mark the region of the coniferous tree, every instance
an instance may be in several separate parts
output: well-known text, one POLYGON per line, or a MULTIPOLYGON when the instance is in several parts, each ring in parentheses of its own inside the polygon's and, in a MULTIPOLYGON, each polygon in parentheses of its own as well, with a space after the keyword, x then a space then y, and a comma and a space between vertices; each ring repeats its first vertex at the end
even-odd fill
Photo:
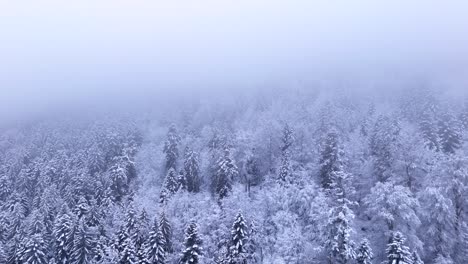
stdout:
POLYGON ((236 217, 231 230, 231 239, 229 244, 227 259, 227 263, 232 264, 247 264, 247 254, 246 243, 248 239, 248 228, 246 223, 241 213, 239 212, 236 217))
POLYGON ((444 114, 440 119, 438 123, 438 128, 439 142, 440 148, 444 153, 451 154, 455 153, 455 151, 461 147, 461 136, 459 130, 459 126, 453 117, 448 114, 444 114))
POLYGON ((199 157, 198 153, 194 152, 194 151, 187 147, 185 151, 184 164, 184 172, 185 178, 187 182, 187 191, 197 193, 200 191, 201 181, 199 173, 200 173, 199 162, 199 157))
POLYGON ((290 159, 289 154, 287 151, 283 153, 281 157, 281 162, 278 174, 278 182, 281 184, 285 184, 292 183, 292 173, 290 163, 290 159))
POLYGON ((293 179, 292 178, 291 161, 291 151, 290 149, 294 141, 294 137, 292 128, 286 123, 283 129, 282 134, 281 143, 282 141, 281 150, 281 160, 280 167, 278 173, 278 183, 284 184, 291 183, 293 179))
POLYGON ((198 228, 196 223, 192 222, 187 229, 185 235, 184 248, 185 248, 182 254, 181 258, 179 262, 181 264, 196 264, 200 263, 200 257, 202 254, 202 247, 201 249, 202 241, 198 234, 198 228))
POLYGON ((406 239, 400 232, 393 232, 392 236, 389 243, 388 243, 386 251, 387 257, 387 264, 404 264, 411 263, 411 254, 408 247, 404 244, 404 243, 406 239))
POLYGON ((328 226, 327 225, 328 235, 326 245, 328 252, 328 260, 330 264, 335 263, 343 264, 348 263, 356 256, 353 247, 353 243, 350 239, 351 230, 350 221, 355 217, 352 211, 348 206, 352 204, 347 197, 346 183, 349 179, 350 175, 346 173, 340 168, 338 171, 331 173, 332 182, 331 186, 332 190, 333 206, 330 212, 328 226))
POLYGON ((35 234, 28 238, 23 252, 21 252, 21 256, 20 259, 21 263, 28 264, 48 264, 47 253, 46 251, 47 249, 41 234, 35 234))
POLYGON ((367 239, 364 239, 360 244, 357 250, 356 255, 356 262, 359 264, 370 264, 372 263, 373 255, 372 250, 367 239))
POLYGON ((370 142, 370 148, 371 154, 374 160, 374 173, 376 176, 378 181, 383 182, 387 181, 391 176, 392 171, 392 167, 394 160, 394 151, 395 143, 399 137, 400 131, 400 127, 398 121, 394 120, 387 116, 379 116, 375 124, 371 135, 370 142))
POLYGON ((73 247, 71 252, 70 263, 77 264, 85 264, 90 263, 94 257, 94 253, 95 245, 94 236, 85 223, 82 219, 79 224, 75 233, 74 238, 73 247))
POLYGON ((445 197, 440 188, 427 188, 422 196, 425 203, 425 211, 423 220, 425 229, 426 239, 425 246, 430 257, 434 259, 437 255, 441 255, 447 258, 451 255, 454 243, 453 237, 455 233, 454 231, 455 223, 455 211, 451 200, 445 197))
POLYGON ((166 216, 165 212, 162 212, 160 216, 159 226, 159 230, 162 234, 164 238, 164 251, 170 253, 174 252, 173 251, 172 244, 172 228, 166 216))
POLYGON ((294 142, 294 133, 292 129, 289 125, 290 124, 286 123, 283 129, 282 137, 281 139, 282 143, 281 150, 283 153, 289 150, 290 150, 290 148, 294 142))
POLYGON ((164 144, 163 152, 165 153, 166 157, 166 161, 165 168, 167 172, 171 167, 175 170, 177 169, 176 167, 177 159, 179 155, 178 148, 178 143, 179 145, 181 139, 177 132, 175 125, 174 124, 170 126, 165 143, 164 144))
POLYGON ((341 155, 338 143, 338 136, 335 130, 331 130, 327 135, 323 144, 320 159, 320 178, 321 184, 323 188, 328 190, 332 188, 333 180, 332 182, 333 173, 339 170, 341 165, 340 155, 341 155))
POLYGON ((165 179, 163 188, 160 195, 160 201, 161 203, 165 203, 169 200, 172 195, 178 191, 180 185, 177 173, 174 168, 170 168, 168 171, 165 179))
POLYGON ((217 198, 220 200, 228 195, 232 188, 232 184, 233 178, 239 174, 238 169, 235 162, 232 158, 230 153, 229 148, 226 148, 223 156, 218 159, 215 169, 215 171, 212 183, 212 189, 217 198))
POLYGON ((419 127, 427 147, 432 150, 438 151, 440 146, 439 145, 438 127, 437 118, 437 114, 439 110, 436 104, 434 104, 431 99, 424 107, 424 111, 421 113, 420 118, 419 127))
POLYGON ((146 255, 145 256, 149 264, 164 264, 166 261, 166 255, 165 246, 166 244, 164 236, 159 227, 159 223, 156 219, 151 230, 148 241, 145 245, 146 251, 146 255))
POLYGON ((120 253, 119 260, 119 264, 134 264, 138 263, 138 261, 137 252, 135 248, 134 243, 131 238, 128 238, 123 241, 122 246, 122 252, 120 253))
POLYGON ((64 209, 61 215, 56 219, 54 227, 54 232, 53 230, 55 241, 55 261, 59 264, 64 264, 69 263, 73 244, 74 224, 73 220, 70 216, 66 209, 64 209))

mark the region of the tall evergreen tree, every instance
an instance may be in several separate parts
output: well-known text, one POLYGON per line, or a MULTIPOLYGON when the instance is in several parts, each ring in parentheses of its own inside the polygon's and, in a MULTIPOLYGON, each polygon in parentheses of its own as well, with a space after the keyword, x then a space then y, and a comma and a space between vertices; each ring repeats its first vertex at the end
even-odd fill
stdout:
POLYGON ((55 241, 55 261, 59 264, 65 264, 70 262, 70 259, 73 242, 74 228, 74 224, 73 220, 70 216, 66 209, 65 209, 59 217, 55 220, 54 231, 53 230, 55 241))
POLYGON ((328 190, 332 188, 333 180, 332 182, 333 173, 339 170, 341 165, 340 155, 341 155, 338 143, 338 136, 336 131, 332 129, 327 135, 324 142, 322 144, 322 149, 320 159, 320 178, 321 184, 323 188, 328 190))
POLYGON ((73 247, 71 253, 71 259, 70 263, 77 264, 85 264, 90 263, 94 257, 95 242, 94 235, 89 229, 86 224, 82 219, 77 227, 77 229, 75 233, 73 247))
POLYGON ((232 264, 247 264, 247 250, 246 245, 248 238, 248 228, 243 216, 239 211, 236 217, 231 230, 231 239, 229 244, 227 259, 227 263, 232 264))
POLYGON ((411 254, 408 247, 404 245, 404 243, 406 239, 400 232, 393 232, 392 236, 386 250, 387 256, 387 264, 405 264, 412 263, 411 260, 411 254))
POLYGON ((328 235, 326 245, 328 252, 328 260, 330 264, 338 263, 339 264, 345 264, 350 262, 356 256, 353 247, 353 243, 350 239, 351 229, 350 222, 354 215, 352 211, 348 206, 352 204, 347 197, 346 182, 350 176, 341 169, 337 171, 331 174, 332 182, 331 186, 332 190, 333 206, 330 212, 328 226, 327 225, 328 235))
POLYGON ((198 234, 198 228, 196 223, 192 222, 187 229, 185 235, 184 247, 185 247, 179 262, 181 264, 196 264, 200 263, 200 257, 202 254, 202 247, 201 249, 202 241, 198 234))
POLYGON ((400 126, 397 120, 395 120, 387 116, 379 116, 373 128, 370 140, 370 149, 374 162, 374 173, 376 176, 378 181, 383 182, 387 181, 391 176, 392 171, 392 167, 394 160, 394 152, 395 144, 398 139, 400 132, 400 126))
POLYGON ((21 263, 28 264, 46 264, 48 263, 47 254, 47 249, 42 236, 41 234, 35 234, 33 235, 27 239, 24 250, 21 255, 20 259, 21 263))
POLYGON ((198 153, 194 152, 194 151, 187 147, 185 151, 184 164, 184 172, 185 178, 187 182, 187 191, 196 193, 200 191, 201 181, 199 173, 200 173, 199 162, 199 157, 198 153))
POLYGON ((372 250, 367 239, 364 239, 360 244, 357 250, 356 255, 356 262, 359 264, 372 264, 373 255, 372 250))
POLYGON ((134 243, 131 238, 128 238, 123 241, 122 246, 122 251, 119 255, 119 264, 137 264, 138 262, 137 251, 136 251, 134 243))
POLYGON ((293 130, 289 125, 287 122, 284 127, 282 132, 282 136, 281 141, 282 141, 281 152, 283 152, 283 153, 290 150, 290 148, 294 142, 294 134, 293 130))
POLYGON ((448 258, 452 253, 453 246, 455 242, 453 238, 455 234, 455 210, 453 206, 452 201, 444 196, 442 190, 439 188, 427 188, 422 196, 425 205, 424 216, 423 220, 426 231, 425 247, 428 253, 427 256, 433 259, 438 255, 441 255, 448 258))
POLYGON ((146 258, 150 264, 164 264, 166 261, 166 255, 165 246, 166 244, 164 236, 159 227, 159 223, 156 219, 151 230, 148 241, 145 245, 146 251, 146 258))
POLYGON ((287 151, 283 153, 281 157, 281 162, 280 167, 278 173, 278 182, 281 184, 288 184, 292 183, 292 171, 290 161, 290 156, 288 152, 287 151))
POLYGON ((437 105, 432 101, 434 100, 429 100, 424 107, 424 111, 420 115, 419 127, 421 131, 427 147, 430 149, 437 151, 439 150, 439 142, 438 129, 437 116, 440 111, 437 105))
POLYGON ((165 153, 166 157, 166 161, 165 168, 167 172, 170 168, 176 169, 177 160, 179 156, 178 148, 178 144, 179 144, 181 139, 177 132, 175 125, 171 125, 168 131, 166 140, 164 144, 163 152, 165 153))
POLYGON ((212 184, 212 189, 217 198, 221 200, 228 195, 232 188, 232 184, 233 178, 239 174, 238 168, 235 163, 231 156, 229 148, 226 148, 223 156, 218 159, 213 177, 212 184))
POLYGON ((173 251, 172 244, 172 228, 170 224, 164 211, 163 211, 160 216, 159 226, 159 230, 162 234, 164 238, 164 251, 170 253, 174 252, 173 251))
POLYGON ((278 183, 285 184, 292 183, 292 178, 291 161, 291 147, 294 142, 294 137, 292 128, 286 123, 283 129, 282 133, 281 142, 282 142, 281 147, 281 160, 280 167, 278 171, 278 183))
POLYGON ((461 134, 459 130, 459 126, 455 119, 449 114, 445 114, 439 119, 438 126, 439 144, 441 149, 444 153, 451 154, 455 153, 455 151, 461 147, 461 134))
POLYGON ((172 168, 170 168, 167 173, 164 183, 163 188, 161 191, 160 197, 160 201, 161 203, 165 203, 169 200, 172 195, 178 191, 180 185, 177 172, 172 168))

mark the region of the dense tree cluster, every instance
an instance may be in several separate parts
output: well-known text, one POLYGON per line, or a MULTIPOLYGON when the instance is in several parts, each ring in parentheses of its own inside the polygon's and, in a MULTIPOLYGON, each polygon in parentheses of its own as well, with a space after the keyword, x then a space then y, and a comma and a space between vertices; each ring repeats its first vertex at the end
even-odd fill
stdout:
POLYGON ((437 91, 396 92, 392 101, 349 96, 301 92, 286 90, 274 97, 268 94, 224 106, 221 112, 218 105, 202 104, 190 115, 183 109, 153 117, 117 116, 95 120, 45 120, 0 130, 0 263, 16 264, 29 263, 136 263, 140 264, 199 263, 243 264, 258 263, 384 263, 397 264, 446 263, 465 264, 468 260, 468 158, 467 108, 466 103, 437 91))

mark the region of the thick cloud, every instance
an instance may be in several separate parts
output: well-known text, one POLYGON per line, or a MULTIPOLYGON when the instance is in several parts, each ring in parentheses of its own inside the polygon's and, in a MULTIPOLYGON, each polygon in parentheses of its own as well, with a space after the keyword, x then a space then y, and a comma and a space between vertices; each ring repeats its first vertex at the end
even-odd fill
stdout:
POLYGON ((190 1, 135 0, 129 1, 102 0, 98 1, 85 0, 77 1, 5 1, 0 3, 0 118, 4 120, 69 106, 88 107, 99 105, 127 105, 159 98, 191 94, 200 95, 214 90, 227 91, 252 88, 265 83, 345 76, 356 76, 360 78, 403 78, 440 79, 454 87, 467 87, 468 65, 468 4, 464 1, 320 1, 290 1, 258 0, 216 1, 212 0, 190 1))

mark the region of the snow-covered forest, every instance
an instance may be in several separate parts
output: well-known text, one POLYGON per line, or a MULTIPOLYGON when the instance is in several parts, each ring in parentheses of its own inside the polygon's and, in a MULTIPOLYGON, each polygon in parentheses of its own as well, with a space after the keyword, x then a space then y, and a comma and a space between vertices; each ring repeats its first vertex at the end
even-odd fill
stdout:
POLYGON ((227 99, 195 102, 174 102, 159 111, 143 111, 136 114, 108 114, 70 118, 61 117, 45 118, 3 127, 0 138, 0 263, 240 263, 439 263, 467 263, 468 256, 468 100, 439 89, 423 88, 403 89, 382 95, 377 93, 353 94, 345 90, 303 89, 283 89, 259 91, 253 95, 237 95, 227 99))

